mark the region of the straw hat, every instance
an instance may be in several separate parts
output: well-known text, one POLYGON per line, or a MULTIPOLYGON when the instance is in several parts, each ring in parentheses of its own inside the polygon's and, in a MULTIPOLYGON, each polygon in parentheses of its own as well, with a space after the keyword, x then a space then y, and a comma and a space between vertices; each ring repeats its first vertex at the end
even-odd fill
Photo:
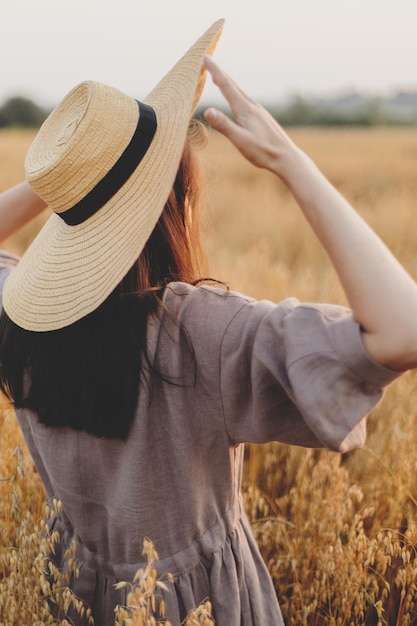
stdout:
POLYGON ((40 129, 28 152, 25 163, 27 179, 37 194, 47 202, 53 213, 4 283, 3 306, 10 318, 22 328, 34 331, 49 331, 65 327, 93 311, 103 302, 129 270, 142 251, 159 218, 173 185, 185 144, 188 126, 204 86, 203 55, 212 53, 220 36, 224 20, 218 20, 205 32, 141 103, 112 87, 92 81, 84 82, 75 87, 52 112, 40 129))

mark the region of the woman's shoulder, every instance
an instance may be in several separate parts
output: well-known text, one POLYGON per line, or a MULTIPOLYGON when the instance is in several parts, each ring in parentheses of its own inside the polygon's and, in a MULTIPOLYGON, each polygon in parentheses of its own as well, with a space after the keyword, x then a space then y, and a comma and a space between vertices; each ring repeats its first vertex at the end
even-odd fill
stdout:
POLYGON ((201 310, 220 313, 227 310, 234 309, 238 309, 246 304, 255 302, 254 299, 241 293, 235 291, 231 291, 227 286, 221 283, 200 284, 194 285, 181 282, 173 282, 168 284, 165 290, 163 298, 163 304, 170 313, 201 310))
POLYGON ((283 317, 300 303, 294 298, 288 298, 278 303, 265 299, 258 300, 241 292, 232 290, 222 283, 192 285, 180 282, 172 282, 166 287, 163 298, 162 317, 167 316, 172 320, 186 323, 188 327, 199 326, 203 323, 206 330, 215 327, 220 331, 225 330, 233 322, 233 326, 238 327, 244 325, 257 326, 266 315, 275 310, 278 315, 283 317))
POLYGON ((244 301, 250 302, 254 301, 254 299, 239 292, 230 290, 226 283, 214 281, 207 283, 204 282, 192 284, 176 281, 168 284, 164 293, 164 299, 175 298, 183 299, 191 296, 192 297, 197 300, 208 300, 220 298, 224 299, 225 297, 230 298, 230 297, 237 298, 244 301))

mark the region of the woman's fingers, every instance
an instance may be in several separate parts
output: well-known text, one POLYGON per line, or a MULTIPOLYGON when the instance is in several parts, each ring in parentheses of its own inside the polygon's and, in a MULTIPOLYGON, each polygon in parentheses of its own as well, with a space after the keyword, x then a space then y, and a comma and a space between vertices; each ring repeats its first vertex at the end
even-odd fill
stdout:
POLYGON ((264 107, 246 95, 238 86, 210 57, 205 57, 205 66, 210 73, 214 83, 219 89, 229 104, 234 120, 214 107, 209 107, 204 114, 205 118, 210 125, 229 139, 248 160, 257 166, 269 169, 280 175, 277 162, 290 143, 289 139, 277 122, 264 107))
POLYGON ((233 103, 240 101, 245 95, 242 91, 230 77, 215 63, 211 57, 206 56, 204 59, 205 66, 210 73, 213 81, 216 86, 218 86, 221 92, 233 109, 233 103))
POLYGON ((227 74, 214 62, 212 58, 206 56, 204 61, 206 67, 210 73, 213 81, 227 101, 234 116, 239 124, 240 116, 243 116, 247 113, 248 109, 253 102, 227 74))
POLYGON ((213 81, 227 101, 235 120, 230 119, 227 115, 214 107, 209 107, 204 114, 206 120, 212 127, 223 134, 241 149, 241 143, 246 137, 246 125, 245 120, 250 114, 250 109, 251 101, 230 77, 209 57, 205 57, 205 65, 211 75, 213 81))
POLYGON ((234 134, 236 124, 222 112, 212 106, 204 112, 204 116, 207 122, 216 130, 220 132, 230 139, 231 139, 234 134))

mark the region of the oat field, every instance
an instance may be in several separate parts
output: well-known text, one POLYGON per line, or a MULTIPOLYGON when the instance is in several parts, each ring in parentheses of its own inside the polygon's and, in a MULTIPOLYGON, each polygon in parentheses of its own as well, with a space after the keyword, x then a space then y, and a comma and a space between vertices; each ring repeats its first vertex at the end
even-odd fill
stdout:
MULTIPOLYGON (((417 623, 417 374, 411 371, 390 386, 382 402, 370 417, 366 447, 344 455, 274 444, 248 447, 244 480, 245 501, 254 532, 274 582, 286 622, 290 626, 383 626, 405 626, 417 623)), ((205 240, 211 267, 211 275, 248 294, 277 301, 290 295, 305 301, 347 303, 332 268, 284 186, 271 175, 252 168, 220 137, 213 135, 201 158, 207 175, 205 240)), ((379 234, 416 280, 417 276, 417 129, 292 129, 291 134, 379 234)), ((10 408, 3 401, 0 410, 0 624, 60 624, 48 615, 40 591, 45 582, 40 574, 44 548, 39 532, 44 511, 44 495, 10 408)), ((22 179, 23 157, 33 135, 25 131, 1 131, 0 136, 0 191, 22 179)), ((2 246, 21 254, 42 222, 43 216, 2 246)))

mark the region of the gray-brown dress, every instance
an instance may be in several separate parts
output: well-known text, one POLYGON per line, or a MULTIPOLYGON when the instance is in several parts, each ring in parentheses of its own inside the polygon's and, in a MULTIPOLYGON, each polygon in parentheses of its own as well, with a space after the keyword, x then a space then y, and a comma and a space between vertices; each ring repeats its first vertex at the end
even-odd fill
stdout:
MULTIPOLYGON (((91 606, 98 626, 111 626, 114 622, 114 606, 125 602, 124 591, 115 591, 114 584, 121 580, 131 580, 142 562, 143 537, 151 538, 160 556, 159 573, 173 573, 174 582, 164 594, 167 616, 175 626, 207 596, 211 599, 217 626, 276 626, 283 624, 276 595, 243 511, 240 491, 243 443, 277 440, 291 444, 345 451, 365 442, 365 416, 381 398, 382 390, 397 374, 376 364, 365 352, 358 327, 348 309, 325 305, 304 305, 291 298, 277 304, 267 301, 255 301, 242 295, 207 286, 197 288, 175 282, 165 290, 164 309, 149 323, 148 336, 149 350, 158 369, 176 384, 154 377, 151 399, 149 386, 141 385, 136 417, 127 442, 101 439, 74 430, 46 428, 28 411, 16 411, 25 439, 49 496, 61 499, 64 509, 55 526, 61 533, 61 549, 55 556, 60 567, 63 552, 75 536, 79 576, 72 584, 75 593, 91 606), (192 345, 196 366, 195 370, 188 340, 192 345)), ((0 271, 0 288, 8 270, 0 271)))

